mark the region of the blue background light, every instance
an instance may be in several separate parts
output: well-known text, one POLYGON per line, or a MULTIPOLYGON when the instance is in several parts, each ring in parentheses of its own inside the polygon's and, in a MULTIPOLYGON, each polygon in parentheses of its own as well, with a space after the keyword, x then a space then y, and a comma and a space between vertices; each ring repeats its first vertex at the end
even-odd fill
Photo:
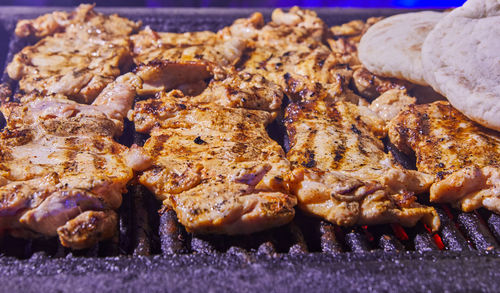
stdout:
POLYGON ((18 5, 41 6, 76 6, 80 3, 90 3, 94 2, 99 6, 136 6, 159 7, 256 7, 289 7, 294 5, 298 5, 304 7, 347 7, 370 8, 445 8, 461 6, 466 0, 445 0, 441 1, 425 0, 383 0, 379 1, 369 0, 292 0, 89 0, 85 1, 77 0, 0 0, 0 5, 18 5))

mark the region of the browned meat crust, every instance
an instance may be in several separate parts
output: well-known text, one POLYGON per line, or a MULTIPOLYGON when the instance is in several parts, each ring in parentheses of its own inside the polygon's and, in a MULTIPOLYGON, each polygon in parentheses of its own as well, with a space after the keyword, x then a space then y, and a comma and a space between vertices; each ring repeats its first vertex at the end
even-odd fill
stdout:
POLYGON ((432 177, 415 171, 405 170, 396 164, 392 157, 383 151, 383 144, 378 138, 385 135, 384 122, 368 109, 345 102, 328 103, 323 101, 307 101, 289 105, 287 109, 286 126, 290 142, 290 150, 287 155, 293 167, 290 183, 292 192, 297 195, 299 207, 309 213, 326 219, 336 224, 346 226, 357 224, 399 223, 410 226, 421 220, 435 231, 439 226, 439 218, 434 208, 418 204, 414 195, 426 191, 432 182, 432 177))
POLYGON ((436 181, 430 189, 430 201, 452 203, 465 211, 471 211, 483 207, 500 214, 500 136, 497 132, 481 127, 456 110, 447 102, 435 102, 431 104, 419 105, 411 105, 399 113, 390 123, 389 134, 391 141, 401 150, 407 153, 415 153, 417 160, 417 170, 436 176, 436 181))
POLYGON ((91 103, 105 87, 109 83, 122 73, 128 70, 132 62, 131 43, 128 36, 139 28, 140 24, 115 15, 107 16, 94 12, 92 5, 81 5, 72 13, 56 12, 52 14, 42 16, 35 20, 19 21, 16 31, 19 35, 24 36, 32 34, 45 37, 32 46, 28 46, 15 55, 12 61, 7 67, 7 73, 13 79, 19 81, 19 88, 26 93, 37 91, 43 94, 62 94, 73 100, 83 103, 91 103))
POLYGON ((156 98, 137 103, 133 115, 138 131, 150 132, 151 137, 143 147, 153 158, 153 165, 140 176, 140 182, 151 190, 167 206, 175 210, 179 220, 190 232, 205 233, 245 234, 285 224, 293 218, 296 199, 287 193, 283 175, 289 173, 289 164, 281 147, 267 136, 265 126, 275 118, 275 114, 265 111, 223 107, 217 104, 217 97, 212 95, 214 102, 195 102, 197 97, 186 97, 179 91, 173 91, 156 98))
POLYGON ((0 132, 0 228, 14 235, 26 237, 37 236, 59 236, 62 244, 77 249, 88 247, 103 239, 111 237, 116 231, 117 216, 115 211, 121 205, 122 195, 126 190, 126 185, 133 176, 133 167, 142 165, 137 150, 130 150, 115 142, 112 137, 121 133, 123 126, 123 117, 131 107, 135 93, 135 87, 140 85, 140 80, 131 74, 119 78, 105 89, 92 105, 81 105, 62 97, 41 97, 23 105, 8 103, 3 105, 2 111, 7 118, 7 127, 0 132))

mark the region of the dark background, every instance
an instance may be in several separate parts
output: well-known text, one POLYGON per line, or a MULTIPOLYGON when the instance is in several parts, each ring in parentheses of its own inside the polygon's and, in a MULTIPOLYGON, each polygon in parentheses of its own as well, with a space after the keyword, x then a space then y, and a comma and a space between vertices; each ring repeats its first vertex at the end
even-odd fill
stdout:
POLYGON ((379 1, 367 0, 356 0, 352 1, 342 0, 335 0, 331 1, 321 0, 227 0, 99 0, 90 1, 64 0, 0 0, 0 5, 16 5, 39 6, 76 6, 81 3, 96 3, 99 7, 110 6, 129 6, 152 7, 289 7, 294 5, 298 5, 304 7, 349 7, 372 8, 444 8, 461 6, 466 0, 445 0, 441 1, 425 0, 383 0, 379 1))

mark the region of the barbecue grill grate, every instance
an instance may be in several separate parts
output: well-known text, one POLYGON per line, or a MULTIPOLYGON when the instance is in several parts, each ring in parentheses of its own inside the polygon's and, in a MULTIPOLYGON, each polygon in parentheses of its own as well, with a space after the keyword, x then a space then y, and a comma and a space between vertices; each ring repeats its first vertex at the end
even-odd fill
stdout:
MULTIPOLYGON (((113 238, 81 251, 72 251, 61 246, 56 239, 42 239, 26 240, 6 236, 0 239, 0 271, 28 274, 35 271, 44 276, 51 275, 50 268, 61 270, 73 270, 83 261, 81 272, 104 273, 104 279, 112 283, 124 279, 111 273, 110 265, 116 266, 116 271, 124 272, 136 267, 146 271, 155 267, 171 280, 177 279, 178 284, 186 283, 164 272, 167 267, 177 267, 183 271, 190 266, 212 266, 216 273, 214 279, 222 278, 226 263, 238 273, 240 268, 233 263, 257 263, 270 267, 260 269, 272 275, 269 270, 274 264, 280 272, 289 270, 282 265, 289 265, 292 272, 302 265, 310 269, 321 268, 314 276, 322 276, 327 273, 333 273, 329 263, 348 270, 362 267, 369 263, 386 266, 385 280, 393 280, 390 273, 405 270, 400 264, 415 264, 417 270, 427 270, 430 275, 433 266, 445 270, 455 261, 472 264, 472 268, 461 268, 459 275, 463 276, 473 273, 475 267, 489 273, 483 277, 490 282, 484 287, 475 287, 466 280, 453 284, 449 288, 495 288, 489 286, 499 282, 498 274, 492 269, 499 263, 500 233, 500 217, 485 210, 464 214, 445 205, 435 206, 441 219, 441 231, 432 235, 425 226, 420 224, 412 228, 404 228, 397 224, 343 228, 298 212, 296 217, 289 225, 245 236, 195 235, 188 233, 178 222, 174 212, 161 206, 151 193, 141 186, 130 186, 119 212, 119 228, 113 238), (441 264, 432 263, 437 259, 441 264)), ((141 19, 145 25, 151 25, 153 29, 176 32, 208 29, 216 30, 231 23, 235 18, 248 16, 252 10, 206 10, 201 14, 196 10, 169 9, 158 12, 143 10, 117 9, 121 15, 134 19, 141 19)), ((21 10, 17 14, 15 8, 7 17, 0 6, 0 18, 3 24, 0 35, 9 39, 8 45, 0 49, 0 62, 11 59, 13 54, 30 42, 13 37, 13 28, 18 17, 32 18, 45 11, 21 10)), ((370 16, 393 14, 400 11, 388 10, 323 10, 318 13, 330 25, 370 16)), ((133 143, 144 144, 145 136, 134 132, 133 123, 127 122, 120 143, 129 146, 133 143)), ((271 136, 283 145, 285 139, 281 125, 275 123, 270 126, 271 136)), ((354 283, 355 272, 352 276, 336 276, 335 280, 347 280, 343 288, 369 288, 359 284, 354 287, 346 287, 354 283)), ((420 282, 424 288, 447 288, 431 278, 420 282)), ((4 72, 3 80, 15 90, 15 85, 4 72)), ((13 277, 6 283, 8 288, 21 288, 13 282, 13 277)), ((82 280, 66 274, 67 282, 76 282, 82 280)), ((370 288, 393 288, 382 282, 370 288)), ((134 286, 152 286, 142 280, 136 281, 134 286)), ((415 281, 411 271, 404 279, 408 282, 415 281)), ((292 275, 288 275, 288 285, 297 283, 292 275)), ((194 277, 200 273, 190 272, 186 277, 194 277)), ((258 270, 250 272, 248 276, 258 275, 258 270)), ((265 287, 261 280, 256 286, 265 287)), ((269 16, 269 10, 264 10, 265 14, 269 16)), ((388 151, 394 151, 389 144, 388 151)), ((23 287, 33 290, 37 287, 23 287)), ((435 276, 443 276, 439 271, 435 276)), ((103 9, 106 14, 111 10, 103 9)))

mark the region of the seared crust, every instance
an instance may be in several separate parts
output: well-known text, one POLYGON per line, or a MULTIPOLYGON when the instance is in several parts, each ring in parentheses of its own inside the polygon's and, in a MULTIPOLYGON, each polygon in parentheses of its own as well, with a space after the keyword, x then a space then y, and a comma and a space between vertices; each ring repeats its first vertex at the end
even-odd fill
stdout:
POLYGON ((128 152, 126 147, 115 142, 112 137, 121 133, 123 126, 123 117, 131 106, 135 95, 135 85, 140 82, 130 73, 119 78, 113 83, 98 97, 93 105, 82 105, 59 96, 41 96, 23 105, 8 103, 3 105, 2 110, 7 120, 7 125, 0 133, 0 228, 17 236, 54 236, 59 235, 62 245, 77 249, 88 247, 103 239, 111 237, 116 230, 117 217, 114 211, 120 207, 127 183, 133 178, 133 167, 143 168, 142 156, 136 151, 128 152))
POLYGON ((107 210, 105 211, 87 211, 82 213, 73 219, 69 221, 63 226, 58 228, 57 232, 62 245, 67 247, 71 247, 75 249, 81 249, 89 247, 93 245, 102 239, 109 239, 115 234, 118 221, 118 216, 115 211, 107 210))
POLYGON ((432 177, 412 170, 405 170, 396 164, 391 156, 383 151, 383 143, 377 138, 385 136, 384 122, 374 113, 367 109, 345 102, 328 103, 321 101, 308 101, 289 105, 287 109, 286 126, 290 143, 290 150, 287 155, 292 165, 293 171, 289 182, 291 190, 298 198, 299 207, 309 213, 323 218, 336 224, 346 226, 362 224, 399 223, 410 226, 421 220, 435 231, 439 226, 439 218, 434 208, 418 204, 414 195, 426 191, 432 183, 432 177))
POLYGON ((259 74, 279 85, 287 96, 294 100, 300 100, 313 99, 319 97, 335 99, 344 99, 357 103, 359 97, 351 93, 346 86, 350 80, 350 72, 346 67, 346 63, 341 65, 323 41, 329 33, 324 23, 314 12, 294 7, 287 12, 277 8, 272 15, 272 21, 259 30, 254 39, 252 49, 246 51, 237 67, 244 71, 259 74))
POLYGON ((190 61, 201 62, 207 62, 226 67, 234 65, 239 62, 243 52, 249 48, 258 31, 264 25, 264 20, 261 13, 254 13, 248 18, 238 19, 230 26, 224 28, 216 33, 208 31, 204 31, 181 33, 175 33, 157 32, 148 27, 132 37, 134 48, 134 61, 137 65, 142 64, 146 64, 152 61, 157 61, 166 60, 180 62, 186 62, 190 61))
POLYGON ((285 224, 293 218, 296 199, 287 193, 283 175, 288 173, 290 168, 282 149, 267 134, 265 126, 277 116, 269 112, 239 108, 226 108, 213 103, 201 104, 193 104, 189 97, 184 97, 181 92, 177 91, 162 96, 160 100, 148 100, 137 103, 133 117, 138 120, 138 130, 150 132, 151 137, 143 147, 154 159, 153 165, 140 176, 139 181, 151 190, 167 206, 175 210, 179 220, 190 232, 205 233, 245 234, 285 224))
POLYGON ((14 56, 12 61, 7 67, 7 73, 13 79, 19 81, 19 88, 26 93, 37 91, 43 94, 62 94, 75 101, 89 104, 94 100, 107 84, 111 82, 122 72, 127 71, 132 62, 131 43, 128 36, 136 30, 141 25, 115 15, 107 16, 94 12, 91 5, 80 5, 75 12, 64 17, 59 17, 65 13, 55 13, 33 21, 20 21, 16 30, 23 36, 33 34, 40 36, 47 36, 34 45, 26 47, 14 56), (51 18, 66 19, 62 21, 57 20, 55 26, 42 24, 51 18))
POLYGON ((15 29, 15 34, 19 37, 25 37, 34 36, 40 38, 45 37, 69 30, 82 30, 86 28, 93 28, 98 29, 103 33, 118 35, 129 35, 135 31, 140 25, 140 24, 118 16, 114 14, 108 16, 97 13, 93 10, 96 5, 86 4, 81 4, 72 12, 57 11, 43 15, 35 19, 25 20, 19 20, 15 29))
POLYGON ((153 61, 146 65, 141 63, 136 70, 136 74, 143 80, 143 86, 138 91, 140 95, 150 96, 156 93, 160 99, 167 93, 164 92, 175 88, 179 89, 185 94, 191 96, 190 101, 194 104, 200 104, 215 103, 225 107, 255 109, 270 111, 276 111, 280 109, 283 96, 281 89, 275 84, 259 74, 254 74, 247 72, 239 72, 229 68, 222 68, 210 63, 199 61, 185 61, 187 62, 162 60, 163 61, 153 61), (208 86, 205 82, 210 79, 208 86))
POLYGON ((447 202, 457 204, 463 211, 470 211, 483 206, 495 212, 500 212, 500 186, 499 177, 500 163, 499 159, 500 149, 500 137, 498 133, 487 129, 475 123, 459 112, 447 102, 435 102, 431 104, 419 105, 410 105, 390 122, 389 135, 392 142, 401 150, 407 153, 415 153, 417 160, 417 170, 436 176, 436 182, 431 188, 430 201, 441 202, 447 202))

